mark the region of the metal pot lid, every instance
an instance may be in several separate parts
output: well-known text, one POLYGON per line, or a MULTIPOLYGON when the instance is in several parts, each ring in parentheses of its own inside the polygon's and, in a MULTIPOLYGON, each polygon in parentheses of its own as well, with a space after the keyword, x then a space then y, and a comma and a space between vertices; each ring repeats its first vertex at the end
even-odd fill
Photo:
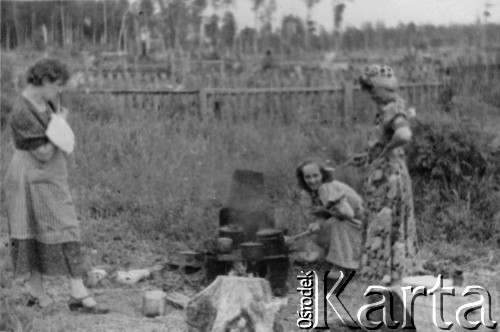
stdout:
POLYGON ((241 233, 243 232, 243 228, 242 227, 233 225, 228 225, 230 226, 224 226, 219 229, 220 231, 228 233, 241 233))
POLYGON ((253 247, 262 247, 263 245, 261 243, 257 242, 245 242, 240 244, 240 247, 244 247, 248 248, 253 247))
POLYGON ((265 229, 259 230, 256 234, 257 236, 264 237, 280 235, 284 232, 282 230, 278 229, 268 228, 270 229, 265 229))

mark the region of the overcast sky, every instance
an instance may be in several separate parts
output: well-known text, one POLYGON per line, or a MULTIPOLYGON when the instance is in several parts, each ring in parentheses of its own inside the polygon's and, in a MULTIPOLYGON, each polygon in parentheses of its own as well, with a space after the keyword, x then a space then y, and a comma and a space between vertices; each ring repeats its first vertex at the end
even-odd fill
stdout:
MULTIPOLYGON (((417 24, 431 23, 436 25, 456 23, 475 23, 478 17, 482 20, 486 2, 485 0, 353 0, 352 2, 348 2, 344 14, 344 26, 353 26, 360 27, 363 23, 383 21, 388 26, 394 26, 401 22, 405 23, 413 22, 417 24)), ((254 16, 251 10, 253 0, 232 0, 235 4, 230 9, 235 14, 239 30, 246 26, 254 27, 254 16)), ((276 0, 277 8, 274 21, 278 23, 284 15, 293 14, 305 18, 306 14, 305 0, 276 0)), ((333 0, 321 0, 313 9, 313 20, 329 30, 333 27, 333 0)), ((489 10, 491 14, 487 21, 500 23, 500 0, 487 0, 492 6, 489 10)))

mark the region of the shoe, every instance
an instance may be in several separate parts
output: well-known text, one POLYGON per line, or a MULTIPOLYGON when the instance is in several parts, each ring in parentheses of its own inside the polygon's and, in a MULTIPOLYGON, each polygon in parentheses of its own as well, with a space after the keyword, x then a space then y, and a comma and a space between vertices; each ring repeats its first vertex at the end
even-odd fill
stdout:
POLYGON ((97 314, 105 314, 109 313, 110 309, 106 307, 99 304, 93 305, 95 306, 88 307, 83 304, 83 301, 88 298, 92 298, 91 297, 90 295, 80 299, 76 299, 72 297, 70 297, 68 304, 70 311, 74 311, 82 313, 97 314))
POLYGON ((40 308, 44 308, 50 305, 54 302, 48 295, 43 295, 39 297, 36 297, 32 295, 30 295, 30 297, 27 302, 26 305, 28 307, 32 307, 36 306, 40 308))

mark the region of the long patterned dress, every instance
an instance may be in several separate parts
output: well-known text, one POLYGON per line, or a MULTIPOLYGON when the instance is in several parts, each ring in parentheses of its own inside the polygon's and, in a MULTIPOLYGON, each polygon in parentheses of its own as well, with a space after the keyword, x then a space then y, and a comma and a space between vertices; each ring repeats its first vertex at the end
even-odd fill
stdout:
POLYGON ((384 148, 391 140, 394 133, 392 126, 394 120, 400 116, 407 118, 411 116, 403 100, 399 98, 384 106, 379 107, 374 126, 369 136, 368 149, 368 172, 364 182, 363 193, 367 215, 367 221, 365 238, 361 260, 361 274, 364 279, 379 282, 383 280, 389 283, 399 280, 404 274, 409 272, 415 263, 414 258, 417 250, 416 239, 416 224, 415 220, 411 179, 405 161, 405 155, 402 147, 395 149, 390 157, 381 157, 380 155, 384 148))

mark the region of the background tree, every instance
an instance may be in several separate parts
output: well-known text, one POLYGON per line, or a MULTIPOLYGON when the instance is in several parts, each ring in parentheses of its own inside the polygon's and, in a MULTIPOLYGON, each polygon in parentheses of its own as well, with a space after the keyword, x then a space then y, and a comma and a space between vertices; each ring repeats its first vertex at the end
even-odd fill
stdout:
POLYGON ((261 28, 259 29, 260 41, 260 51, 267 50, 272 48, 273 23, 274 17, 277 7, 275 0, 268 0, 261 5, 262 9, 259 16, 259 19, 261 23, 261 28))
POLYGON ((304 45, 306 30, 304 23, 300 17, 292 15, 288 15, 283 18, 281 31, 283 40, 285 41, 285 48, 288 49, 288 53, 293 51, 291 50, 300 51, 304 50, 304 45))
MULTIPOLYGON (((206 26, 202 22, 202 16, 207 14, 207 8, 218 8, 218 13, 225 8, 220 24, 220 30, 216 40, 228 50, 236 49, 234 40, 238 39, 240 46, 245 45, 245 52, 261 52, 265 49, 271 49, 275 52, 299 53, 310 46, 314 50, 326 50, 334 39, 343 35, 335 45, 340 46, 343 38, 343 47, 347 52, 373 48, 395 50, 405 48, 409 50, 415 47, 425 51, 449 47, 486 47, 491 50, 500 47, 500 23, 485 21, 483 16, 478 17, 476 24, 443 26, 403 24, 393 27, 386 27, 380 22, 374 25, 366 24, 359 28, 349 27, 341 30, 342 14, 350 0, 332 0, 334 7, 334 32, 317 29, 313 36, 307 28, 312 26, 302 19, 290 15, 275 26, 276 0, 251 0, 256 29, 248 29, 237 34, 234 16, 230 16, 232 0, 136 0, 131 7, 129 0, 19 1, 1 0, 0 5, 0 42, 3 50, 32 46, 41 50, 46 46, 76 50, 104 51, 112 49, 133 52, 137 49, 140 25, 148 25, 153 36, 160 36, 165 46, 170 50, 183 49, 195 52, 202 43, 201 33, 206 26), (253 43, 250 47, 246 44, 249 40, 253 43)), ((318 0, 289 0, 307 2, 309 19, 318 0)))
POLYGON ((306 11, 306 24, 307 28, 305 31, 305 36, 304 34, 306 48, 310 48, 310 41, 309 43, 310 36, 313 31, 312 32, 314 25, 312 19, 312 11, 314 6, 322 0, 303 0, 305 1, 307 10, 306 11))
POLYGON ((194 31, 196 36, 193 41, 197 48, 199 48, 202 46, 203 38, 203 31, 204 27, 203 22, 203 13, 206 8, 208 3, 207 0, 193 0, 188 8, 188 18, 192 31, 194 31))
POLYGON ((186 28, 186 23, 189 19, 189 10, 185 1, 181 0, 159 0, 161 12, 161 29, 165 32, 164 36, 166 45, 169 45, 171 49, 175 49, 181 47, 187 39, 188 30, 186 28))
POLYGON ((241 43, 241 47, 240 47, 242 51, 247 53, 250 52, 254 53, 255 52, 255 48, 257 36, 257 32, 254 28, 246 27, 240 31, 239 38, 241 43))
POLYGON ((213 14, 209 19, 204 28, 206 37, 210 40, 210 44, 212 48, 212 50, 214 50, 218 43, 219 35, 219 17, 217 14, 213 14))
MULTIPOLYGON (((253 4, 252 10, 254 14, 254 20, 255 32, 259 31, 259 22, 260 18, 259 11, 262 6, 265 2, 267 0, 252 0, 253 4)), ((258 53, 258 35, 257 32, 255 36, 253 39, 253 52, 254 54, 258 53)))
POLYGON ((237 31, 237 26, 236 21, 232 12, 226 11, 222 20, 222 25, 220 33, 223 45, 225 46, 226 50, 234 51, 234 43, 237 31))

